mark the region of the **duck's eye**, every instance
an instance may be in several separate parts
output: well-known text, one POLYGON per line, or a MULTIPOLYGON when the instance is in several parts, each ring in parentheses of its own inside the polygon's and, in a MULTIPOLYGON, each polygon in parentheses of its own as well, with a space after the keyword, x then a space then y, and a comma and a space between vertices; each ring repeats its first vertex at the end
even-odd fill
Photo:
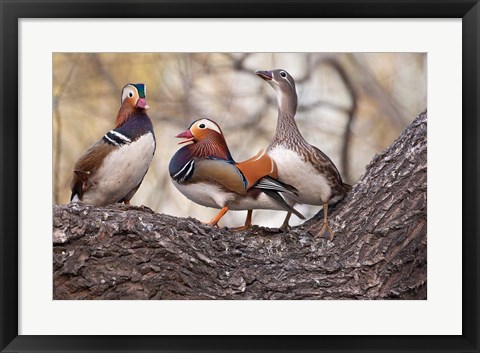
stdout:
POLYGON ((128 96, 131 98, 132 96, 133 98, 133 92, 129 92, 128 96))
POLYGON ((199 128, 203 129, 207 126, 206 125, 202 123, 202 124, 199 125, 199 128))
POLYGON ((285 71, 281 71, 280 73, 281 77, 285 78, 287 76, 285 71))

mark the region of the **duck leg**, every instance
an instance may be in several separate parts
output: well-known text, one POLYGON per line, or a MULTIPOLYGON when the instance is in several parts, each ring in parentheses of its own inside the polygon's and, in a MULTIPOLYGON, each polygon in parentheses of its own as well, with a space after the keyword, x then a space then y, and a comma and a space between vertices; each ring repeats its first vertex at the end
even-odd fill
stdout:
POLYGON ((287 232, 289 228, 289 221, 292 214, 291 210, 290 212, 289 210, 288 212, 283 223, 279 229, 282 232, 287 232))
POLYGON ((245 224, 246 225, 234 228, 230 229, 233 231, 242 231, 250 228, 252 224, 252 218, 253 210, 248 210, 246 219, 245 224))
POLYGON ((228 207, 223 207, 219 212, 207 225, 212 226, 217 226, 217 225, 219 221, 228 211, 229 210, 228 207))
POLYGON ((317 235, 317 237, 325 238, 329 240, 329 241, 333 240, 334 236, 334 234, 332 230, 328 224, 328 202, 324 202, 326 203, 323 203, 324 216, 324 220, 323 225, 321 229, 317 235))

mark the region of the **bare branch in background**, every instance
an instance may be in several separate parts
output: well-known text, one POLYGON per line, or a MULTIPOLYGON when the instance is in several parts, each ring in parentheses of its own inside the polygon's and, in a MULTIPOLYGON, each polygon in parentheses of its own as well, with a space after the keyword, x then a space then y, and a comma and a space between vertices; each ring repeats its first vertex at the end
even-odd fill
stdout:
POLYGON ((341 161, 343 176, 346 181, 352 182, 349 165, 350 166, 349 150, 350 142, 351 126, 356 114, 357 106, 358 95, 352 81, 344 68, 336 58, 330 58, 324 61, 328 64, 338 73, 350 96, 351 102, 351 107, 347 110, 348 117, 343 136, 343 142, 341 156, 341 161))
POLYGON ((99 72, 100 76, 109 86, 113 95, 116 96, 114 95, 120 96, 120 94, 117 89, 119 89, 117 84, 113 78, 110 72, 105 66, 103 61, 98 54, 94 53, 96 54, 91 54, 91 56, 92 60, 96 67, 98 72, 99 72))
POLYGON ((247 58, 252 54, 248 53, 242 53, 240 57, 238 58, 233 58, 233 68, 237 70, 244 70, 245 68, 244 63, 247 58))
POLYGON ((67 76, 62 83, 58 91, 55 95, 53 99, 53 103, 54 117, 56 125, 55 138, 54 160, 55 164, 54 173, 54 180, 57 182, 54 182, 54 203, 57 204, 59 203, 59 199, 60 177, 60 169, 62 153, 62 145, 61 141, 62 133, 62 121, 60 112, 59 107, 59 103, 62 96, 66 88, 79 61, 81 54, 76 54, 69 72, 68 72, 67 76))
POLYGON ((361 82, 363 86, 363 91, 373 96, 375 100, 384 112, 387 117, 390 118, 392 123, 396 125, 397 128, 403 129, 407 123, 406 118, 399 108, 395 98, 386 90, 381 86, 379 82, 375 77, 368 65, 356 55, 352 55, 348 57, 352 63, 358 68, 358 75, 364 78, 361 82))

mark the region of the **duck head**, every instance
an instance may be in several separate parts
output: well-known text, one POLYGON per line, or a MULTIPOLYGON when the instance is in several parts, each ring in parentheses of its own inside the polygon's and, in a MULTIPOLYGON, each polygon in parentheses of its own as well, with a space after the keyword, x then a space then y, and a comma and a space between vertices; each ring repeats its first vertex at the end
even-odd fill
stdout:
POLYGON ((285 70, 281 69, 277 69, 268 71, 256 70, 255 74, 263 79, 272 86, 275 91, 277 96, 278 106, 280 110, 287 113, 295 115, 296 110, 297 106, 297 95, 296 90, 295 81, 291 75, 285 70))
POLYGON ((116 123, 117 128, 123 125, 128 118, 136 113, 144 113, 149 107, 146 100, 146 85, 142 83, 135 84, 129 83, 123 87, 122 91, 121 100, 121 107, 117 116, 116 123))
POLYGON ((204 118, 203 119, 199 119, 193 122, 187 130, 175 136, 177 138, 182 138, 183 140, 178 144, 191 143, 185 147, 188 147, 193 155, 200 158, 214 157, 223 159, 232 160, 232 158, 223 134, 218 124, 212 120, 204 118))

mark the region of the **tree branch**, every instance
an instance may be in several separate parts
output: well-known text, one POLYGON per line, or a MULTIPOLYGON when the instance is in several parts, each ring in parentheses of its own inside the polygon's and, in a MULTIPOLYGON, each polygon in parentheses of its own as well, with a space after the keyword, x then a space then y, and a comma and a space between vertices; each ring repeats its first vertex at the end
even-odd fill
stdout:
POLYGON ((346 197, 329 214, 330 223, 336 235, 332 242, 313 237, 322 223, 322 215, 318 214, 310 220, 286 233, 256 226, 247 231, 237 233, 223 229, 211 228, 192 218, 181 218, 155 213, 143 208, 121 205, 98 208, 75 203, 63 206, 54 206, 53 235, 54 299, 426 299, 427 263, 426 227, 427 221, 426 191, 427 169, 426 161, 427 149, 426 135, 427 113, 423 112, 387 150, 375 157, 367 167, 365 174, 346 197))

